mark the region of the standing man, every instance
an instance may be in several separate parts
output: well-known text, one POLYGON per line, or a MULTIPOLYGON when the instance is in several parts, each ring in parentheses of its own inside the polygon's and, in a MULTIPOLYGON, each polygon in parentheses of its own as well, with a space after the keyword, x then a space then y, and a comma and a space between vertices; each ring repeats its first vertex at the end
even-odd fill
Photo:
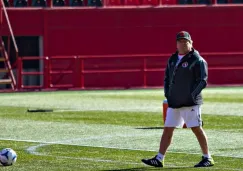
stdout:
POLYGON ((158 154, 154 157, 150 159, 142 159, 142 162, 148 165, 156 167, 163 167, 165 155, 168 148, 171 143, 174 130, 177 127, 182 127, 185 121, 188 128, 190 128, 196 136, 201 148, 203 154, 202 159, 199 163, 193 167, 208 167, 214 165, 214 161, 209 152, 208 146, 207 137, 202 127, 201 112, 202 97, 201 92, 207 85, 208 70, 207 66, 207 62, 200 56, 199 52, 195 50, 192 46, 193 42, 189 33, 185 31, 182 31, 177 34, 176 38, 177 44, 177 52, 175 53, 169 58, 165 74, 164 85, 164 92, 168 102, 167 116, 165 122, 163 135, 162 135, 158 154))

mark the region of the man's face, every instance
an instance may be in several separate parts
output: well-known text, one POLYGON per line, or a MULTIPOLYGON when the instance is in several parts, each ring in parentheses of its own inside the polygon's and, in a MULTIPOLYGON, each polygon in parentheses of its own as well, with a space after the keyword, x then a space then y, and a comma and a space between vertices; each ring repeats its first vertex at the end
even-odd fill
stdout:
POLYGON ((190 41, 186 39, 180 39, 178 40, 177 41, 177 47, 178 51, 180 54, 184 54, 188 53, 191 49, 192 48, 192 44, 191 41, 190 41))

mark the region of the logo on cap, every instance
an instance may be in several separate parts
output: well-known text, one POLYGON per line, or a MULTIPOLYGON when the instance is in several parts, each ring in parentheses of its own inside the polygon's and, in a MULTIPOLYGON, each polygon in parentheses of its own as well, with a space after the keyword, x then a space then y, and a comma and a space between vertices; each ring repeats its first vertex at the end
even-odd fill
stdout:
POLYGON ((180 32, 179 35, 180 37, 184 37, 184 35, 185 37, 184 32, 180 32))

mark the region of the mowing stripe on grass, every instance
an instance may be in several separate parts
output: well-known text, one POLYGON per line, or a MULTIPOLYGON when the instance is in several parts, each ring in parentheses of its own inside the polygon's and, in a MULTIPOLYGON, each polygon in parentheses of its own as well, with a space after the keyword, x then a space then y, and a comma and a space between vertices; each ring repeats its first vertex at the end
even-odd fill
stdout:
MULTIPOLYGON (((37 152, 37 149, 48 145, 52 145, 50 144, 38 144, 40 145, 32 146, 29 147, 25 150, 31 154, 36 155, 43 156, 47 156, 61 158, 71 159, 80 160, 93 161, 97 162, 101 162, 118 163, 122 163, 120 162, 122 161, 108 160, 96 158, 90 158, 76 157, 60 156, 52 155, 48 155, 43 153, 37 152)), ((141 163, 129 162, 122 162, 124 164, 130 164, 137 165, 141 165, 141 163)))
MULTIPOLYGON (((83 124, 73 123, 51 122, 35 121, 23 120, 3 119, 0 128, 2 130, 6 130, 1 133, 1 139, 30 140, 44 142, 50 142, 76 145, 83 146, 104 147, 109 148, 111 147, 119 149, 138 149, 157 151, 159 147, 160 138, 162 133, 162 129, 139 129, 129 126, 104 125, 94 124, 83 124), (11 123, 12 127, 9 127, 9 123, 11 123)), ((222 155, 236 157, 243 157, 243 146, 242 142, 243 136, 243 132, 226 132, 226 130, 206 130, 209 141, 210 149, 214 155, 222 155), (233 150, 237 148, 237 153, 233 150), (222 149, 227 149, 223 151, 222 149)), ((169 150, 173 152, 196 153, 201 153, 197 140, 191 130, 185 129, 177 129, 175 132, 174 140, 169 150)))
MULTIPOLYGON (((133 162, 128 162, 112 160, 108 160, 96 158, 91 158, 75 157, 63 156, 49 155, 42 153, 37 152, 37 148, 40 148, 51 144, 40 144, 38 145, 29 147, 27 150, 30 153, 36 155, 45 156, 61 158, 67 159, 82 160, 97 162, 115 163, 123 164, 140 165, 145 165, 141 162, 139 163, 133 162)), ((184 166, 180 165, 170 164, 167 162, 166 163, 165 168, 169 168, 173 169, 180 168, 191 168, 193 167, 184 166)), ((239 171, 243 171, 243 169, 225 168, 217 168, 217 166, 214 166, 206 169, 219 170, 224 170, 239 171)), ((187 164, 196 164, 193 162, 187 162, 187 164)), ((133 149, 125 149, 128 150, 135 150, 133 149)), ((173 161, 171 158, 170 161, 170 162, 173 161)), ((176 161, 178 160, 176 159, 174 160, 176 161)), ((216 164, 217 165, 217 161, 216 164)), ((205 169, 204 167, 203 169, 205 169)))
MULTIPOLYGON (((2 100, 0 106, 13 106, 31 108, 52 108, 57 110, 80 111, 88 111, 92 110, 101 111, 127 111, 136 112, 140 111, 147 112, 161 112, 161 104, 164 98, 163 95, 163 90, 133 90, 129 91, 93 91, 61 92, 29 93, 9 94, 8 96, 0 94, 2 100)), ((243 103, 242 105, 243 97, 243 88, 235 88, 229 89, 206 89, 204 92, 205 100, 205 104, 203 105, 202 112, 207 114, 228 115, 232 115, 243 116, 243 103), (220 99, 224 99, 223 104, 220 99)))

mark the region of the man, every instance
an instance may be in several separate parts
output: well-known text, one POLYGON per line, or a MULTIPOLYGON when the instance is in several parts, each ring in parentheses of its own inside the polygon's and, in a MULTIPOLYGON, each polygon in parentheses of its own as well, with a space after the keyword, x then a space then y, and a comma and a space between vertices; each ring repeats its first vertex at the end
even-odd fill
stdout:
POLYGON ((190 128, 196 136, 201 148, 203 154, 202 159, 199 163, 193 167, 208 167, 214 165, 214 161, 209 152, 208 147, 207 137, 202 127, 201 112, 202 97, 201 92, 206 86, 207 84, 208 71, 206 62, 192 46, 192 40, 189 32, 182 31, 177 34, 176 38, 177 42, 177 52, 169 58, 165 74, 164 85, 164 92, 167 99, 168 103, 167 115, 164 127, 164 131, 161 139, 159 153, 154 157, 150 159, 142 159, 142 162, 148 165, 156 167, 163 167, 165 155, 168 148, 171 143, 174 130, 177 127, 182 127, 185 121, 188 128, 190 128))

